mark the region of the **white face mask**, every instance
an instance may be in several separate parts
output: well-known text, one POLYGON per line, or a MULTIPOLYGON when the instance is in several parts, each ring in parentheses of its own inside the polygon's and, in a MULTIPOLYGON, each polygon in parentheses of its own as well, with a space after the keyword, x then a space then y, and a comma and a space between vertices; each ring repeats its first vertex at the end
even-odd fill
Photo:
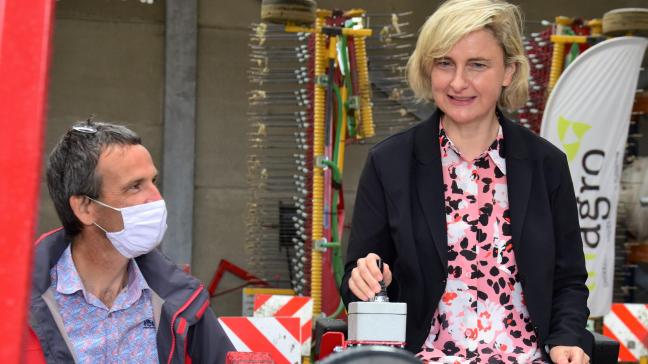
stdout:
POLYGON ((94 224, 106 233, 106 235, 118 252, 127 258, 134 258, 149 253, 159 245, 164 235, 167 228, 166 220, 167 214, 165 203, 163 199, 156 201, 123 208, 116 208, 91 198, 89 199, 103 206, 120 212, 123 220, 123 230, 116 232, 108 232, 102 227, 95 223, 94 224))

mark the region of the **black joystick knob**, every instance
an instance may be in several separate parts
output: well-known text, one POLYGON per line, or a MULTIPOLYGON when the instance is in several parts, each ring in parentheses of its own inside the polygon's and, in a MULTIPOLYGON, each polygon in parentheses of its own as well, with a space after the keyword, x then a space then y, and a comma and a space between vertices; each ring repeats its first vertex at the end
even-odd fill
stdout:
MULTIPOLYGON (((381 289, 381 291, 374 296, 371 300, 371 301, 376 302, 389 302, 389 298, 387 292, 387 288, 385 283, 384 280, 380 280, 379 282, 381 289)), ((379 258, 375 261, 381 273, 385 272, 384 271, 384 264, 383 260, 379 258)))

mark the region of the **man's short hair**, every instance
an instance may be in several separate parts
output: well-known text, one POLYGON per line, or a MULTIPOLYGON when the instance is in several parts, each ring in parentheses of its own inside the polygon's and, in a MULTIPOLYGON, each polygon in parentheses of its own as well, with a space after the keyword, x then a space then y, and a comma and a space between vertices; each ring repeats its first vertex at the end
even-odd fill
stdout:
POLYGON ((115 146, 137 145, 141 144, 141 139, 136 133, 124 126, 101 122, 83 121, 74 124, 58 142, 49 155, 46 168, 46 176, 49 193, 57 213, 68 236, 73 237, 81 232, 82 225, 70 207, 69 200, 71 196, 81 196, 86 195, 92 198, 100 198, 101 185, 102 181, 96 170, 101 153, 110 147, 115 146))

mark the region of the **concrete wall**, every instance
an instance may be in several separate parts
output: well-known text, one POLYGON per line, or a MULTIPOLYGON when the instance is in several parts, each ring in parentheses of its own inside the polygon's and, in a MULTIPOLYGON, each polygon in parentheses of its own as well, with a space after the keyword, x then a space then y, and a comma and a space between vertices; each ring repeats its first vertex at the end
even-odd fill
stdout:
MULTIPOLYGON (((155 5, 144 5, 136 0, 59 0, 57 6, 47 131, 46 150, 50 149, 61 134, 74 120, 84 119, 92 112, 102 119, 126 123, 143 136, 145 145, 150 149, 157 166, 161 169, 161 161, 164 67, 164 0, 155 0, 155 5)), ((246 204, 248 200, 246 180, 247 130, 246 112, 248 108, 246 92, 250 89, 247 79, 249 24, 259 20, 259 0, 200 0, 199 7, 197 113, 193 264, 193 273, 208 285, 220 259, 224 258, 247 269, 247 259, 244 249, 246 204)), ((612 8, 642 5, 644 0, 589 1, 528 0, 520 2, 529 22, 528 28, 534 30, 540 19, 552 19, 557 15, 595 17, 612 8)), ((318 2, 320 7, 351 6, 381 12, 415 10, 415 15, 411 17, 412 30, 417 29, 437 5, 437 1, 411 0, 359 0, 355 1, 323 0, 318 2)), ((353 146, 348 149, 345 176, 347 212, 351 212, 358 175, 366 153, 366 146, 353 146)), ((236 315, 240 313, 241 297, 239 291, 213 299, 213 306, 218 314, 236 315)), ((46 192, 43 187, 39 232, 59 225, 46 192)), ((220 285, 221 290, 235 287, 243 282, 227 276, 220 285)))
MULTIPOLYGON (((149 6, 144 6, 137 1, 77 0, 62 0, 56 2, 56 15, 50 76, 49 102, 44 150, 47 154, 72 122, 86 119, 93 113, 99 119, 115 121, 128 125, 139 133, 150 150, 157 166, 161 165, 163 85, 164 79, 164 7, 162 2, 149 6)), ((44 232, 60 225, 48 195, 46 187, 43 182, 40 209, 39 232, 44 232)))

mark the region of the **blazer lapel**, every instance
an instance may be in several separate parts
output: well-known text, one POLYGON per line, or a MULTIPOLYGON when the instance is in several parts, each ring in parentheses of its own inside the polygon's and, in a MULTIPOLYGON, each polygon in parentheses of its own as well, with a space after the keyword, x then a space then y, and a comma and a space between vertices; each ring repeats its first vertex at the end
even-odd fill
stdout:
MULTIPOLYGON (((441 113, 438 109, 416 132, 414 142, 414 148, 417 161, 415 172, 416 185, 419 201, 432 237, 436 251, 443 263, 443 268, 447 271, 447 237, 445 208, 440 150, 438 135, 441 113)), ((520 246, 521 235, 527 210, 533 175, 533 160, 529 159, 527 147, 524 143, 524 139, 513 122, 505 118, 502 113, 498 110, 504 135, 504 151, 506 159, 507 179, 512 229, 512 237, 515 248, 520 246)))
POLYGON ((513 243, 516 248, 520 246, 520 240, 528 203, 533 171, 527 160, 513 159, 507 159, 507 178, 509 201, 511 218, 513 243))
MULTIPOLYGON (((438 109, 416 132, 414 142, 415 155, 417 160, 415 171, 416 186, 420 205, 431 234, 434 245, 443 265, 443 269, 447 272, 447 241, 446 220, 443 184, 443 179, 438 135, 440 113, 438 109)), ((431 249, 430 245, 424 245, 422 249, 431 249)))
POLYGON ((504 136, 504 151, 506 159, 506 168, 508 192, 510 209, 513 243, 515 248, 520 247, 521 241, 521 234, 527 210, 533 175, 533 161, 529 159, 526 145, 524 143, 524 139, 515 125, 498 111, 500 118, 504 136))

